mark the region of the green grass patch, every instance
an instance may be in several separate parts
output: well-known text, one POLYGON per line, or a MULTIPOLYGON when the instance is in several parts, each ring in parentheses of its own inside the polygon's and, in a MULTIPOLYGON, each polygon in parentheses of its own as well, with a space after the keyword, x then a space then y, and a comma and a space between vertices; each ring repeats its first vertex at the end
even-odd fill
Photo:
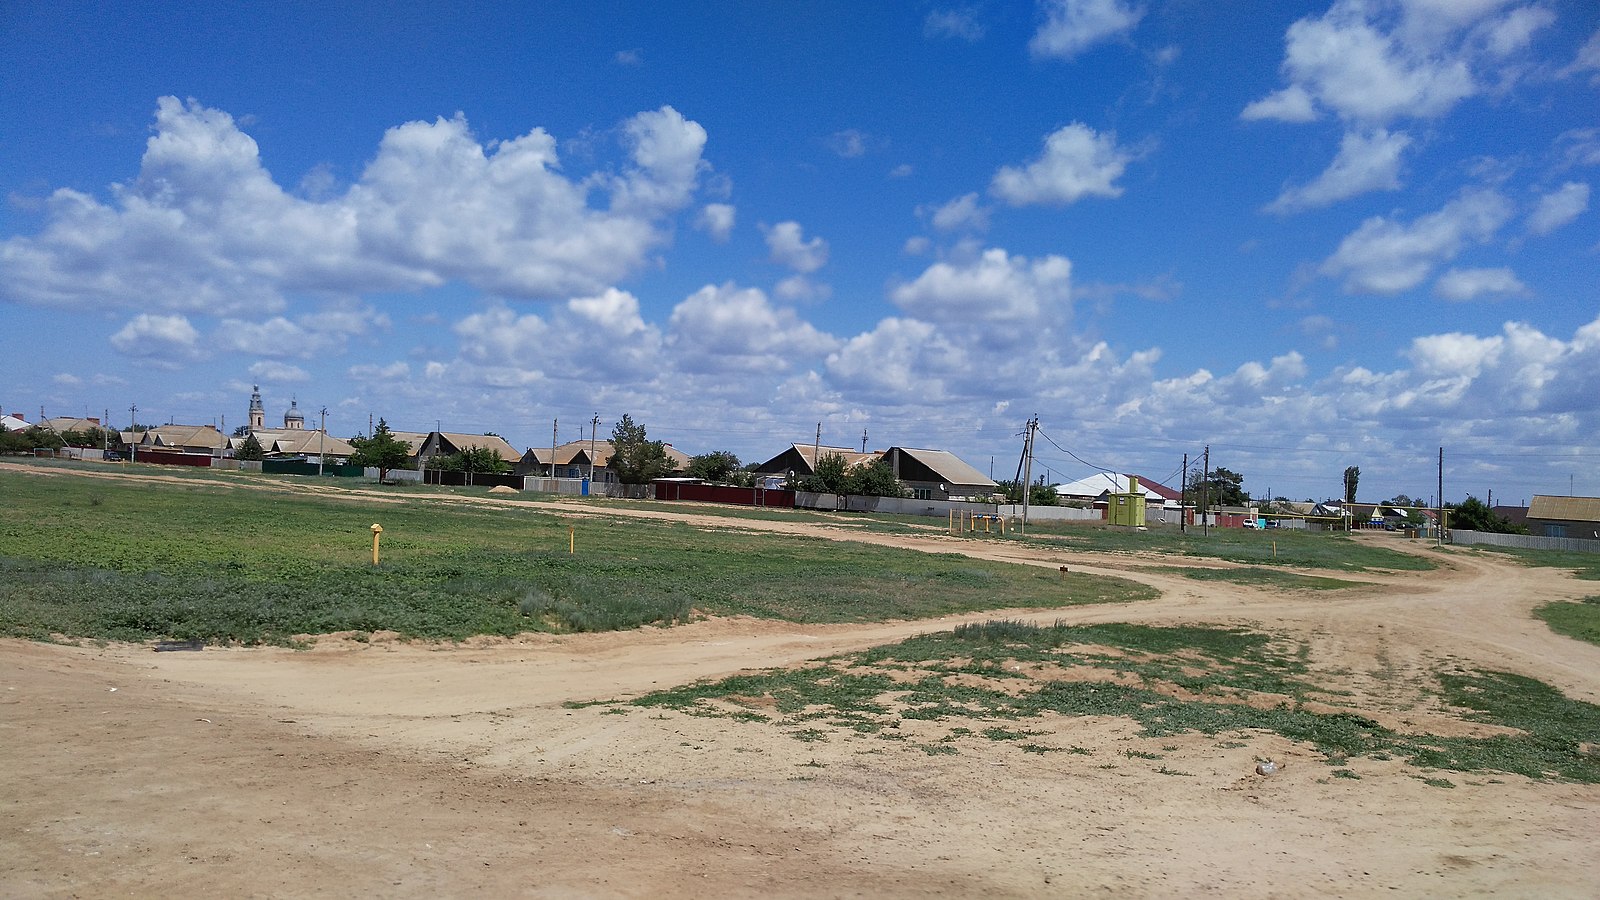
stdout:
POLYGON ((1364 583, 1324 576, 1313 576, 1253 566, 1238 568, 1204 568, 1173 566, 1149 567, 1144 570, 1178 575, 1195 580, 1267 587, 1289 590, 1335 590, 1361 587, 1364 583))
POLYGON ((1554 601, 1534 609, 1535 615, 1544 620, 1553 631, 1572 638, 1600 645, 1600 597, 1589 597, 1579 602, 1554 601))
POLYGON ((1474 545, 1473 550, 1503 555, 1528 566, 1570 569, 1577 578, 1587 580, 1600 580, 1600 554, 1571 551, 1543 550, 1482 545, 1474 545))
MULTIPOLYGON (((1191 733, 1230 737, 1226 747, 1253 731, 1267 731, 1315 748, 1336 766, 1353 757, 1401 758, 1418 767, 1464 772, 1491 771, 1600 784, 1600 759, 1591 743, 1600 732, 1600 707, 1568 698, 1541 682, 1507 673, 1462 671, 1440 674, 1437 694, 1469 720, 1515 729, 1515 733, 1479 738, 1400 733, 1354 711, 1313 711, 1300 701, 1318 695, 1296 644, 1244 629, 1125 625, 1045 626, 999 621, 911 638, 900 643, 835 657, 802 669, 776 670, 690 685, 632 700, 635 705, 676 708, 691 713, 727 715, 728 704, 770 703, 798 718, 847 729, 872 721, 892 730, 902 719, 944 723, 966 735, 975 723, 991 722, 978 733, 993 741, 1018 741, 1040 732, 1010 725, 1045 716, 1113 716, 1133 720, 1148 739, 1191 733), (1103 671, 1104 679, 1032 678, 1018 670, 1091 667, 1103 671)), ((1161 754, 1129 748, 1123 756, 1159 761, 1161 754)))
POLYGON ((177 484, 79 477, 71 468, 49 467, 35 473, 0 472, 0 493, 9 504, 0 535, 0 635, 135 640, 170 638, 242 643, 285 642, 294 634, 394 631, 409 637, 447 639, 537 631, 595 631, 684 622, 694 615, 746 615, 802 622, 840 622, 912 619, 1006 607, 1053 607, 1154 598, 1156 591, 1121 579, 1060 575, 1050 570, 827 540, 620 518, 570 518, 513 503, 506 508, 443 502, 438 494, 386 491, 387 503, 344 493, 312 494, 267 476, 174 473, 177 484), (383 524, 382 565, 370 565, 371 523, 383 524), (577 554, 569 554, 569 527, 576 527, 577 554), (264 491, 242 485, 286 486, 264 491))
POLYGON ((1140 533, 1093 524, 1068 523, 1029 524, 1028 539, 1053 542, 1075 549, 1095 551, 1142 552, 1223 560, 1257 566, 1283 566, 1357 572, 1380 570, 1426 571, 1436 567, 1430 560, 1406 553, 1357 541, 1342 533, 1278 529, 1259 531, 1244 529, 1211 529, 1208 535, 1195 528, 1184 532, 1163 526, 1140 533))

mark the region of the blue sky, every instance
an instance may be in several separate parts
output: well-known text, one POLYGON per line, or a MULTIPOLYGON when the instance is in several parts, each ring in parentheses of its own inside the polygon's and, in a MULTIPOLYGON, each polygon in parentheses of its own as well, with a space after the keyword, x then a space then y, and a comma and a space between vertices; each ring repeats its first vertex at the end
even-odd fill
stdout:
POLYGON ((1244 474, 1246 489, 1300 499, 1338 494, 1344 466, 1361 466, 1363 498, 1433 494, 1438 447, 1446 448, 1445 498, 1600 492, 1600 213, 1600 10, 1581 0, 1385 0, 1303 4, 1052 0, 1044 3, 476 4, 459 13, 424 4, 145 4, 0 4, 0 301, 8 359, 0 378, 0 408, 127 421, 243 424, 251 385, 259 382, 269 409, 327 407, 330 432, 353 435, 381 415, 396 429, 502 433, 518 448, 572 438, 596 414, 603 434, 625 412, 689 454, 726 448, 753 462, 822 431, 825 444, 948 448, 1000 478, 1014 473, 1026 418, 1041 417, 1040 465, 1064 481, 1103 467, 1174 479, 1185 451, 1244 474))

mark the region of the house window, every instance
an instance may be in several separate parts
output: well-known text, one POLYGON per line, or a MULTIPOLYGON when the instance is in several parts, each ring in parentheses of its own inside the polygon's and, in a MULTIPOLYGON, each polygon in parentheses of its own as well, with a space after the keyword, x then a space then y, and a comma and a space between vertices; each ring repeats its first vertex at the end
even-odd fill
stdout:
POLYGON ((917 500, 929 500, 933 499, 933 493, 931 489, 927 488, 913 488, 913 497, 917 500))
POLYGON ((1545 537, 1566 538, 1566 524, 1545 524, 1545 537))

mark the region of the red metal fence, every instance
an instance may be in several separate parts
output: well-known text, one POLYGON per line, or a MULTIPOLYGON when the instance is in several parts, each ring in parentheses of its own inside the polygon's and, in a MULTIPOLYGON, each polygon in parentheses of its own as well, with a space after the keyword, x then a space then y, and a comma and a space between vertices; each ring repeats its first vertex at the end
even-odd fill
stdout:
POLYGON ((674 500, 718 503, 758 507, 795 508, 795 495, 794 491, 685 483, 672 481, 656 481, 654 485, 657 500, 674 500))
POLYGON ((210 467, 212 463, 212 456, 199 454, 189 454, 178 451, 139 448, 133 455, 134 460, 141 463, 198 467, 210 467))

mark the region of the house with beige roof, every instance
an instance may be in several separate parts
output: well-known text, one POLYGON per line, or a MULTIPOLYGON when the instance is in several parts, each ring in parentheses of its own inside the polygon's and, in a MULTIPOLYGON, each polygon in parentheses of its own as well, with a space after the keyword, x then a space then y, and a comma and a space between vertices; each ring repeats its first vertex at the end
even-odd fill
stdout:
MULTIPOLYGON (((560 478, 592 478, 597 483, 613 483, 616 479, 608 464, 616 449, 609 440, 577 440, 553 447, 531 448, 522 455, 514 470, 517 474, 538 475, 560 478)), ((689 465, 690 457, 669 444, 664 444, 665 453, 676 469, 681 470, 689 465)))
POLYGON ((758 476, 776 476, 795 483, 814 474, 818 461, 832 455, 837 455, 843 458, 846 470, 881 459, 885 451, 860 452, 850 448, 809 443, 803 444, 795 443, 785 450, 757 466, 753 471, 758 476))
POLYGON ((470 450, 488 450, 499 454, 500 458, 513 466, 524 456, 498 435, 479 435, 441 432, 436 431, 428 434, 423 438, 421 446, 417 452, 418 468, 426 468, 428 461, 436 456, 450 455, 470 450))
POLYGON ((1527 509, 1526 524, 1531 534, 1549 537, 1600 540, 1600 497, 1580 497, 1535 495, 1527 509))
POLYGON ((894 446, 886 450, 858 451, 851 448, 797 443, 754 468, 754 474, 793 483, 814 474, 818 460, 834 455, 841 457, 847 470, 883 460, 915 498, 926 500, 981 499, 987 501, 998 487, 995 482, 948 451, 894 446))
POLYGON ((218 429, 210 425, 170 425, 153 426, 144 432, 129 432, 140 449, 157 449, 204 455, 220 456, 230 442, 218 429))

